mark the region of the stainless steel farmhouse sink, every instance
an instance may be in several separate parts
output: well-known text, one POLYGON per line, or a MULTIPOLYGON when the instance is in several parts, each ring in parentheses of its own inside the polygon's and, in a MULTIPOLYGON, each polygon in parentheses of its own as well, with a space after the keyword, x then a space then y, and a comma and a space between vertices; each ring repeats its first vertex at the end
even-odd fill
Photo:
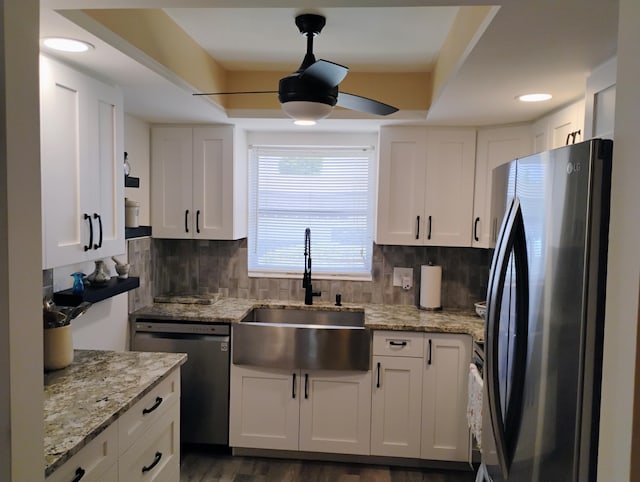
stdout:
POLYGON ((294 369, 349 370, 370 370, 371 331, 364 327, 364 311, 345 311, 275 308, 256 308, 251 311, 240 322, 232 325, 233 363, 239 365, 249 365, 263 367, 294 369))

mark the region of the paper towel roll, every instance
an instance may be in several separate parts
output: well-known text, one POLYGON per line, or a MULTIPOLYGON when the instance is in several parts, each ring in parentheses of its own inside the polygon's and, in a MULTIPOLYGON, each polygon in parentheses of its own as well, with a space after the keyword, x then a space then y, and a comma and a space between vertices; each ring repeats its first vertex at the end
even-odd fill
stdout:
POLYGON ((422 265, 421 268, 420 304, 420 308, 432 310, 441 309, 441 290, 442 268, 441 266, 429 265, 422 265))

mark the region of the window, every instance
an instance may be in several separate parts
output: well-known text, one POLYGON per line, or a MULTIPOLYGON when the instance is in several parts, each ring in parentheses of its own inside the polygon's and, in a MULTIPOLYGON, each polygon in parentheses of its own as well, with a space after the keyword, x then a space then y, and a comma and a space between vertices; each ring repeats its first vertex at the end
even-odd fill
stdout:
POLYGON ((371 279, 374 176, 373 147, 355 147, 255 146, 250 149, 249 176, 249 214, 248 267, 250 276, 286 276, 302 274, 304 266, 304 234, 307 227, 311 229, 311 246, 312 270, 314 278, 371 279))

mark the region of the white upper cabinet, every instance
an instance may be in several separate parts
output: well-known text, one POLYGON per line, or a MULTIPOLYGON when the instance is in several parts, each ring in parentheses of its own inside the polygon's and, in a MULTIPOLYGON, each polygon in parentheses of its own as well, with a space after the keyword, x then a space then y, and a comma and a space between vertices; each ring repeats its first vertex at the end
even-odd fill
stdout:
POLYGON ((425 193, 425 214, 423 234, 426 245, 443 246, 469 246, 471 241, 471 221, 473 209, 473 200, 475 161, 476 133, 474 129, 429 129, 427 140, 427 179, 425 193))
POLYGON ((585 104, 584 100, 580 100, 571 104, 540 119, 533 124, 533 152, 537 153, 575 143, 579 142, 585 139, 584 134, 584 119, 585 104))
POLYGON ((473 199, 475 156, 475 129, 448 129, 413 127, 382 127, 380 133, 378 201, 377 208, 376 240, 378 244, 455 246, 471 246, 471 219, 473 207, 473 199))
POLYGON ((377 211, 376 240, 377 244, 414 245, 423 245, 419 235, 420 216, 424 217, 424 197, 426 170, 426 132, 424 128, 412 127, 384 127, 380 129, 379 166, 379 177, 377 211))
POLYGON ((41 56, 40 66, 41 148, 43 247, 43 268, 51 268, 123 253, 125 249, 124 234, 123 116, 122 95, 118 88, 101 82, 47 57, 41 56))
POLYGON ((529 125, 480 129, 478 133, 477 142, 475 180, 472 247, 489 248, 494 246, 499 226, 497 217, 491 218, 492 170, 497 167, 514 159, 531 154, 532 150, 531 129, 529 125))
POLYGON ((240 133, 231 126, 200 126, 194 127, 165 126, 152 128, 152 195, 152 207, 151 214, 154 237, 162 238, 201 239, 239 239, 247 236, 247 165, 246 144, 239 138, 240 133))
POLYGON ((584 139, 599 138, 613 139, 615 114, 616 80, 617 58, 614 57, 600 66, 592 72, 587 80, 585 100, 585 114, 584 139))

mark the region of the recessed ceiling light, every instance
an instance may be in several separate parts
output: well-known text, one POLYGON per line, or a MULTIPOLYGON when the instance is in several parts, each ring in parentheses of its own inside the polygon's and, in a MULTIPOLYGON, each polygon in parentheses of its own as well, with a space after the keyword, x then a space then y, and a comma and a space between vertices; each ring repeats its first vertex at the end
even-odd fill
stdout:
POLYGON ((43 44, 47 47, 58 51, 69 52, 84 52, 89 50, 95 48, 92 44, 79 40, 70 38, 56 37, 48 37, 43 40, 43 44))
POLYGON ((517 99, 523 102, 539 102, 548 100, 552 98, 552 95, 547 93, 534 93, 530 94, 527 94, 518 96, 517 99))
POLYGON ((295 125, 304 126, 311 126, 316 125, 316 121, 314 120, 295 120, 294 123, 295 125))

